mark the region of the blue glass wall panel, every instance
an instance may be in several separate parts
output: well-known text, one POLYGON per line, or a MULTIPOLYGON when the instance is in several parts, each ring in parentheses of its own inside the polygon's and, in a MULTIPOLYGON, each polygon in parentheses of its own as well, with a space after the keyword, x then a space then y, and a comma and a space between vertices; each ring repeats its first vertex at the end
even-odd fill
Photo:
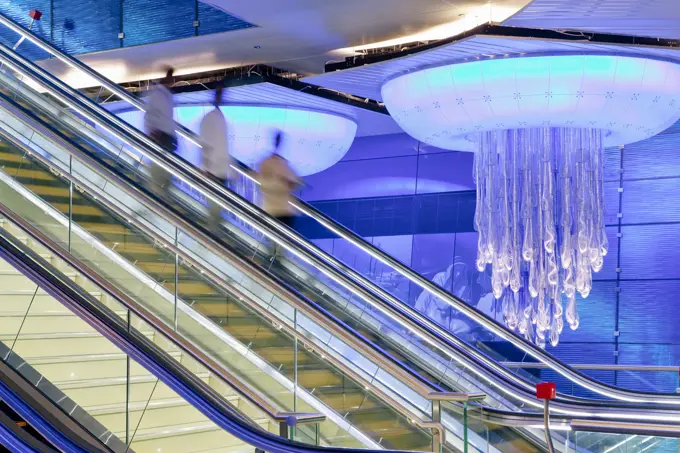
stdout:
POLYGON ((125 37, 123 41, 125 46, 132 46, 172 40, 195 36, 196 32, 194 26, 196 1, 192 0, 171 0, 171 4, 160 6, 158 0, 123 0, 123 16, 125 37))
POLYGON ((450 152, 446 153, 424 154, 418 157, 417 180, 416 193, 434 193, 470 190, 474 190, 475 186, 471 169, 473 164, 474 154, 467 152, 450 152))
POLYGON ((623 223, 628 224, 648 223, 652 218, 654 222, 680 222, 680 205, 677 201, 680 193, 680 178, 656 179, 626 181, 625 192, 622 197, 622 210, 624 214, 623 223))
POLYGON ((621 154, 620 149, 616 148, 607 148, 605 151, 605 160, 604 177, 605 181, 619 181, 621 174, 620 170, 621 160, 621 154))
MULTIPOLYGON (((655 345, 634 343, 636 344, 620 344, 619 364, 642 365, 676 366, 680 361, 680 354, 676 345, 661 344, 655 345)), ((675 393, 679 387, 677 372, 641 372, 619 371, 617 375, 617 384, 623 387, 641 391, 675 393)))
POLYGON ((199 20, 198 35, 204 35, 252 27, 252 25, 242 19, 232 15, 222 10, 200 1, 198 3, 198 18, 199 20))
POLYGON ((417 164, 418 156, 407 156, 382 159, 373 159, 357 161, 342 161, 322 172, 309 176, 305 181, 311 186, 302 192, 302 196, 308 200, 329 200, 364 197, 377 197, 414 194, 416 186, 417 164))
POLYGON ((68 53, 75 54, 107 50, 120 47, 120 40, 118 36, 121 25, 121 14, 120 1, 86 0, 75 1, 71 0, 53 0, 52 5, 54 17, 53 26, 53 43, 68 53))
POLYGON ((616 270, 618 266, 618 250, 619 246, 617 234, 618 232, 618 227, 614 226, 608 226, 606 229, 607 236, 609 243, 609 252, 605 258, 603 267, 601 271, 593 274, 593 280, 612 280, 617 278, 616 270))
POLYGON ((646 224, 644 225, 631 225, 622 227, 622 232, 620 256, 621 260, 621 279, 659 279, 680 278, 680 256, 678 252, 678 241, 680 237, 680 224, 646 224))
MULTIPOLYGON (((36 9, 43 13, 41 20, 35 22, 31 30, 43 39, 50 40, 51 32, 51 21, 50 0, 13 0, 8 2, 4 2, 0 8, 2 12, 15 21, 28 28, 30 21, 29 13, 31 9, 36 9)), ((44 59, 48 57, 48 54, 29 42, 23 42, 18 50, 21 55, 27 58, 34 60, 44 59)), ((12 48, 20 36, 4 27, 0 27, 0 42, 12 48)))
POLYGON ((578 295, 577 299, 580 321, 579 329, 572 330, 566 324, 560 339, 561 343, 575 342, 580 343, 613 343, 615 339, 616 323, 616 291, 617 283, 610 281, 593 282, 593 288, 588 298, 584 299, 578 295))
POLYGON ((680 280, 656 281, 651 285, 644 281, 622 281, 620 297, 620 326, 621 332, 620 341, 624 343, 655 343, 680 344, 680 312, 671 295, 680 294, 680 280))
MULTIPOLYGON (((0 5, 0 11, 25 26, 29 23, 28 13, 32 9, 37 9, 43 13, 42 20, 36 23, 33 29, 38 35, 70 53, 77 54, 108 50, 116 48, 167 41, 195 36, 253 27, 254 25, 214 7, 195 0, 85 0, 77 2, 69 0, 14 0, 0 5), (124 40, 118 37, 124 31, 124 40), (195 20, 200 26, 195 27, 195 20)), ((35 60, 48 58, 48 54, 25 42, 20 49, 22 55, 35 60)), ((0 32, 0 41, 7 45, 13 45, 18 38, 3 28, 0 32)))
POLYGON ((672 177, 676 177, 680 176, 680 159, 678 159, 678 151, 680 143, 680 133, 670 134, 662 134, 643 141, 626 146, 623 151, 624 175, 624 179, 631 179, 672 177))
POLYGON ((618 224, 619 202, 619 197, 620 195, 618 190, 620 185, 619 181, 608 181, 604 183, 604 194, 605 206, 604 215, 605 225, 611 225, 618 224))
POLYGON ((376 159, 390 157, 399 157, 415 155, 419 153, 419 142, 403 132, 402 134, 395 134, 361 137, 356 139, 342 160, 345 161, 376 159))
MULTIPOLYGON (((583 363, 585 349, 590 363, 609 363, 677 365, 680 361, 680 330, 680 306, 675 302, 680 286, 680 182, 680 122, 657 137, 620 148, 606 149, 605 180, 605 215, 610 248, 602 272, 594 274, 594 287, 589 299, 579 301, 581 324, 578 330, 570 331, 567 325, 557 348, 548 348, 569 363, 583 363), (644 355, 645 347, 651 348, 652 354, 644 355)), ((367 194, 352 199, 330 200, 320 196, 314 204, 324 211, 348 224, 363 225, 364 236, 413 235, 411 261, 414 269, 430 279, 438 275, 445 286, 459 292, 464 300, 498 319, 497 305, 490 294, 488 272, 481 273, 475 270, 476 238, 472 223, 475 207, 475 191, 420 193, 421 178, 426 177, 444 184, 467 180, 472 173, 472 160, 452 168, 457 152, 426 154, 427 147, 419 143, 414 149, 411 140, 398 134, 393 136, 371 137, 347 155, 357 174, 369 174, 374 182, 404 174, 404 167, 395 157, 391 150, 417 149, 418 153, 411 156, 418 169, 407 173, 417 181, 399 196, 371 197, 367 194), (422 164, 440 159, 445 165, 422 164), (372 200, 372 210, 364 206, 372 200), (374 216, 372 222, 365 218, 368 214, 374 216), (361 155, 373 156, 362 160, 361 155), (457 269, 448 273, 450 267, 457 269)), ((606 382, 642 389, 662 388, 673 392, 677 378, 661 373, 655 376, 639 373, 599 372, 592 374, 606 382)), ((334 190, 320 186, 337 184, 337 178, 322 178, 315 182, 319 193, 332 194, 334 190)), ((421 291, 411 284, 409 299, 413 304, 421 291)), ((547 373, 546 378, 557 379, 561 389, 567 389, 570 385, 547 373)), ((352 181, 361 187, 362 181, 353 177, 352 181)))

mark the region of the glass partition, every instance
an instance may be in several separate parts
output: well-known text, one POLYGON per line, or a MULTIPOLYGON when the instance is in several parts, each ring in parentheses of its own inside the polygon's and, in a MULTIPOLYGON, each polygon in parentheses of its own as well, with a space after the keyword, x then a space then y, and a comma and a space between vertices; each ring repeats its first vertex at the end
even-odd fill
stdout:
MULTIPOLYGON (((221 282, 215 282, 195 266, 215 254, 201 255, 191 237, 148 210, 119 187, 97 175, 76 159, 59 159, 65 154, 41 136, 32 133, 30 137, 22 136, 36 150, 33 156, 23 153, 6 142, 2 143, 1 161, 6 164, 0 176, 0 185, 7 194, 3 203, 132 297, 256 388, 265 393, 285 410, 292 412, 320 412, 331 415, 321 425, 320 438, 327 445, 374 447, 382 445, 398 448, 408 438, 408 445, 419 445, 418 449, 430 450, 431 436, 429 430, 410 424, 407 416, 396 412, 356 381, 380 382, 363 367, 377 368, 367 362, 356 367, 354 378, 328 363, 321 354, 305 350, 317 337, 300 345, 293 328, 281 329, 270 314, 289 314, 282 301, 252 278, 222 260, 219 266, 221 272, 230 269, 221 282), (97 191, 97 196, 86 193, 83 187, 57 174, 62 166, 65 174, 70 174, 97 191), (390 430, 380 428, 382 419, 389 420, 390 430), (253 299, 260 305, 257 311, 247 305, 253 299), (55 166, 51 169, 46 168, 43 161, 55 166), (144 229, 149 227, 156 235, 144 229)), ((6 123, 7 129, 18 133, 19 125, 6 123)), ((383 383, 384 390, 396 391, 383 383)))
MULTIPOLYGON (((191 452, 247 448, 247 444, 220 428, 107 338, 5 261, 0 259, 3 303, 0 307, 1 342, 0 346, 2 359, 92 434, 101 439, 115 452, 191 452)), ((0 219, 2 232, 27 243, 47 264, 59 269, 64 278, 70 278, 94 301, 136 336, 145 339, 159 351, 163 352, 223 397, 225 402, 245 415, 249 423, 275 433, 279 432, 278 425, 226 383, 176 347, 162 334, 109 297, 106 292, 37 244, 6 219, 0 219)))
MULTIPOLYGON (((225 214, 219 235, 239 254, 252 260, 357 330, 387 351, 393 351, 392 357, 401 362, 405 360, 423 376, 432 376, 433 382, 444 381, 448 389, 471 389, 478 385, 467 372, 463 373, 456 359, 413 334, 404 335, 408 329, 384 312, 366 302, 344 285, 342 280, 334 279, 304 259, 302 255, 286 254, 273 264, 267 253, 271 243, 262 234, 257 223, 231 212, 225 214)), ((198 193, 185 190, 187 185, 175 184, 169 191, 156 187, 148 177, 148 171, 125 145, 111 143, 85 123, 67 115, 60 114, 59 108, 44 105, 46 101, 18 83, 5 83, 8 88, 6 95, 26 105, 24 116, 30 111, 39 112, 49 133, 66 135, 87 151, 92 158, 97 158, 127 181, 140 182, 141 186, 168 202, 177 213, 197 220, 199 226, 206 215, 205 200, 196 200, 198 193)), ((64 171, 71 171, 90 180, 107 196, 123 201, 118 207, 127 211, 126 221, 140 222, 216 273, 223 281, 243 281, 243 285, 251 285, 259 292, 261 285, 239 271, 222 257, 195 240, 191 235, 181 233, 165 219, 143 208, 140 203, 102 177, 91 176, 91 171, 46 139, 44 135, 37 134, 23 123, 10 125, 8 118, 6 129, 14 132, 22 141, 29 141, 34 149, 64 171)), ((234 189, 244 195, 256 193, 255 184, 248 179, 234 189)), ((488 394, 495 395, 496 390, 484 388, 488 394)), ((169 265, 163 268, 169 272, 173 267, 169 265)))

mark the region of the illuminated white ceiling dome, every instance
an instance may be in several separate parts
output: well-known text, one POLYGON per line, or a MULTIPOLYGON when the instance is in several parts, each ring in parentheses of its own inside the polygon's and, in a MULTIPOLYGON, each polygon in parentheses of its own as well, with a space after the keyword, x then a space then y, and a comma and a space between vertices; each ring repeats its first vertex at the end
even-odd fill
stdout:
POLYGON ((471 134, 483 131, 543 127, 595 128, 605 130, 604 146, 621 145, 645 139, 666 129, 680 118, 680 65, 672 62, 644 58, 608 55, 553 55, 481 60, 428 68, 396 76, 382 85, 382 97, 391 115, 406 132, 422 142, 445 149, 472 150, 471 134))
MULTIPOLYGON (((254 167, 272 152, 273 131, 282 130, 285 135, 282 145, 281 154, 288 159, 294 169, 301 177, 320 172, 335 164, 346 154, 356 135, 357 125, 354 120, 338 114, 299 108, 258 105, 229 105, 221 107, 228 121, 229 152, 232 156, 245 164, 254 167)), ((200 121, 213 107, 183 105, 175 108, 175 120, 197 133, 200 121)), ((196 149, 187 141, 183 140, 179 153, 193 164, 200 163, 200 151, 196 149)), ((141 128, 143 123, 143 113, 138 111, 129 111, 118 114, 130 124, 141 128)))

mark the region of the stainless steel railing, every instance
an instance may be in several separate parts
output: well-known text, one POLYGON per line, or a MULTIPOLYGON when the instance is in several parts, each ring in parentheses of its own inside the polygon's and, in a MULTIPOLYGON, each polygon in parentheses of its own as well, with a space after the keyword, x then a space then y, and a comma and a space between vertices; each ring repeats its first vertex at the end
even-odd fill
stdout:
MULTIPOLYGON (((673 394, 649 394, 621 389, 593 380, 551 356, 544 351, 510 331, 500 324, 421 276, 407 266, 365 241, 350 230, 338 224, 300 200, 296 200, 293 204, 296 209, 308 216, 380 262, 390 266, 410 281, 444 301, 472 320, 536 359, 546 364, 563 376, 576 384, 599 394, 622 401, 673 404, 680 404, 680 396, 673 394)), ((144 110, 144 104, 137 98, 76 59, 60 51, 4 16, 0 14, 0 23, 41 48, 72 68, 82 72, 95 80, 122 99, 140 110, 144 110)), ((353 279, 382 297, 386 293, 349 267, 288 232, 284 232, 288 238, 301 246, 313 249, 315 255, 336 266, 353 279)), ((151 158, 167 170, 162 158, 156 161, 160 149, 143 134, 118 121, 116 126, 120 127, 149 149, 152 154, 151 158)), ((399 303, 401 315, 409 315, 445 338, 441 329, 393 297, 391 302, 399 303)), ((207 186, 211 193, 208 197, 230 198, 226 190, 211 182, 195 183, 196 179, 188 184, 207 186)), ((200 174, 190 165, 172 156, 168 156, 168 160, 194 178, 200 179, 200 174)), ((181 125, 177 125, 177 132, 200 147, 199 141, 195 134, 181 125)), ((46 73, 38 71, 43 77, 52 78, 51 82, 75 95, 77 92, 46 73)), ((236 169, 245 177, 254 180, 251 172, 242 166, 236 169)), ((280 226, 270 223, 268 225, 278 232, 282 232, 280 226)), ((515 383, 522 385, 521 381, 514 378, 508 374, 506 378, 515 379, 515 383)), ((477 354, 477 359, 484 360, 485 356, 477 354)))
MULTIPOLYGON (((132 333, 119 321, 118 325, 111 322, 113 318, 98 307, 98 302, 89 300, 85 291, 28 247, 0 228, 0 253, 22 272, 27 274, 50 294, 67 304, 76 314, 93 325, 108 338, 127 352, 133 349, 135 357, 147 357, 145 364, 160 375, 161 379, 182 396, 191 396, 190 401, 220 426, 241 439, 266 451, 277 453, 341 453, 375 451, 328 447, 320 447, 303 444, 278 437, 263 430, 223 400, 220 395, 207 386, 174 360, 163 357, 163 353, 146 338, 132 333)), ((154 320, 142 307, 136 306, 128 297, 109 286, 104 279, 59 247, 6 207, 0 203, 0 214, 30 235, 37 233, 33 238, 69 265, 105 290, 113 289, 111 296, 133 313, 143 319, 154 320)), ((204 366, 217 374, 220 368, 214 368, 209 357, 202 357, 191 350, 190 345, 185 344, 157 321, 154 325, 176 346, 189 355, 198 359, 204 366)), ((300 414, 300 422, 319 422, 310 414, 300 414)))
MULTIPOLYGON (((367 300, 369 300, 374 301, 378 306, 379 304, 388 305, 383 301, 377 300, 368 292, 363 288, 362 287, 357 285, 353 285, 351 289, 355 290, 364 296, 368 298, 367 300)), ((282 235, 278 235, 280 236, 276 236, 279 241, 284 243, 289 246, 290 246, 290 242, 286 242, 286 239, 282 239, 282 235)), ((443 333, 444 337, 444 338, 448 337, 448 339, 453 339, 454 342, 456 338, 446 332, 443 333)), ((458 345, 456 346, 461 346, 461 348, 470 347, 459 341, 458 345)), ((488 357, 487 359, 488 363, 493 367, 493 366, 498 367, 496 363, 492 361, 488 361, 488 357)), ((511 374, 506 373, 505 377, 509 375, 513 379, 517 380, 519 379, 515 376, 511 374)), ((427 332, 427 329, 423 334, 426 339, 430 332, 427 332)), ((525 401, 530 402, 530 400, 526 398, 526 396, 524 397, 525 401)), ((523 383, 524 386, 527 387, 527 383, 523 383)), ((211 243, 213 248, 215 243, 211 243)), ((393 313, 399 313, 398 311, 394 311, 393 313)), ((252 216, 250 217, 246 217, 251 219, 252 222, 252 216)), ((323 262, 319 265, 324 266, 323 262)), ((501 374, 503 371, 503 369, 500 369, 501 374)), ((391 308, 387 307, 385 308, 388 310, 391 308)), ((397 301, 393 303, 399 303, 399 301, 397 301)), ((659 397, 658 395, 654 395, 655 397, 659 397)), ((234 211, 233 207, 232 209, 231 207, 232 212, 234 211)), ((190 229, 190 231, 196 231, 191 229, 190 229)), ((236 197, 233 195, 232 193, 232 197, 236 197)), ((248 215, 246 214, 242 214, 246 216, 248 215)), ((212 240, 208 240, 209 243, 212 240)), ((392 301, 394 301, 394 298, 392 298, 392 301)), ((516 392, 514 396, 517 396, 516 392)), ((520 395, 519 398, 523 398, 520 395)), ((416 330, 418 330, 416 325, 416 330)), ((310 256, 312 255, 308 255, 306 256, 310 256)), ((326 269, 328 268, 326 265, 326 269)), ((182 222, 179 223, 182 224, 182 222)), ((184 224, 186 224, 185 221, 184 224)))

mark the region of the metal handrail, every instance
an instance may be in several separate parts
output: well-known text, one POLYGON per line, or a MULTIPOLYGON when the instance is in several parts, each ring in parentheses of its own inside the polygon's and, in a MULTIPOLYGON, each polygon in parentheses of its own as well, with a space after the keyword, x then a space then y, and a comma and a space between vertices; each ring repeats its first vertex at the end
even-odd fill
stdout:
POLYGON ((292 413, 280 410, 257 390, 251 387, 227 369, 184 338, 140 304, 69 253, 31 224, 0 203, 0 213, 29 236, 91 281, 101 288, 116 301, 151 326, 165 337, 180 350, 190 356, 223 381, 249 402, 262 411, 273 421, 277 423, 286 422, 287 418, 292 416, 300 423, 314 422, 326 420, 324 415, 316 413, 292 413))
MULTIPOLYGON (((461 349, 483 363, 486 359, 486 366, 493 370, 492 372, 500 374, 505 379, 515 383, 519 382, 526 390, 529 385, 513 374, 507 372, 503 367, 499 367, 495 361, 489 359, 478 352, 465 343, 461 342, 454 336, 435 325, 421 316, 416 320, 421 322, 442 336, 438 340, 449 341, 448 345, 454 349, 461 349)), ((359 293, 365 298, 386 309, 387 312, 398 316, 403 313, 393 307, 401 303, 390 295, 383 292, 388 302, 378 299, 364 288, 355 284, 351 284, 350 288, 355 292, 359 293)), ((273 221, 264 217, 264 220, 280 231, 271 234, 279 242, 291 247, 291 242, 287 239, 291 237, 291 233, 284 230, 273 221), (282 238, 283 234, 287 237, 282 238)), ((418 331, 426 340, 433 333, 428 330, 420 327, 416 324, 413 330, 418 331)), ((241 216, 251 220, 249 221, 257 224, 257 220, 252 215, 239 211, 241 216)), ((328 270, 328 265, 318 260, 314 263, 331 273, 336 272, 332 269, 328 270)), ((513 396, 530 404, 534 402, 526 397, 519 396, 515 393, 513 396)), ((214 240, 208 239, 208 244, 212 251, 216 250, 214 240)), ((257 208, 252 207, 243 200, 240 204, 246 204, 252 212, 258 212, 257 208)), ((226 205, 222 202, 223 207, 233 212, 237 211, 230 205, 226 205)), ((24 67, 23 72, 30 77, 37 77, 24 67)), ((307 253, 303 250, 301 253, 313 260, 317 260, 314 256, 307 253)), ((435 341, 429 340, 430 344, 435 345, 441 349, 441 345, 436 343, 437 339, 435 335, 435 341)), ((239 197, 230 192, 226 191, 232 199, 239 198, 239 197)), ((446 354, 451 355, 450 351, 443 349, 446 354)), ((572 399, 563 397, 564 400, 574 400, 572 399)), ((188 228, 195 232, 195 228, 188 228)), ((407 313, 406 316, 407 322, 409 319, 407 313)), ((180 222, 180 224, 186 224, 186 222, 180 222)), ((658 394, 653 396, 658 398, 658 394)), ((476 366, 467 364, 467 366, 476 366)), ((212 183, 208 180, 207 183, 212 183)))
MULTIPOLYGON (((680 373, 680 366, 668 366, 646 365, 631 365, 609 364, 569 364, 572 368, 580 370, 597 371, 629 371, 652 372, 667 372, 680 373)), ((543 363, 531 362, 499 362, 507 368, 532 369, 546 369, 550 367, 543 363)))
MULTIPOLYGON (((159 377, 165 383, 221 427, 242 440, 266 451, 277 453, 343 453, 378 452, 373 450, 313 446, 281 438, 264 430, 246 418, 213 390, 145 337, 130 332, 128 326, 115 314, 106 311, 96 299, 27 246, 9 234, 4 229, 0 229, 0 255, 51 295, 66 305, 78 316, 90 324, 134 359, 159 377)), ((50 250, 86 276, 89 270, 58 247, 50 250)), ((0 203, 0 213, 28 232, 32 232, 29 224, 0 203)), ((43 245, 50 245, 50 238, 36 237, 43 245)), ((95 282, 103 287, 108 286, 105 281, 98 277, 95 282)))
MULTIPOLYGON (((260 271, 259 275, 257 269, 252 266, 248 269, 242 266, 238 267, 239 270, 243 270, 252 273, 255 268, 255 274, 263 277, 259 279, 269 289, 281 296, 281 290, 274 285, 272 286, 266 278, 260 271)), ((171 218, 175 221, 186 226, 186 223, 180 218, 176 218, 173 213, 169 213, 165 210, 155 205, 149 207, 152 211, 171 218)), ((303 311, 304 304, 301 306, 298 300, 296 304, 296 299, 289 294, 282 296, 285 300, 303 311)), ((234 255, 230 255, 225 249, 218 250, 212 249, 213 251, 230 260, 237 259, 234 255)), ((86 154, 81 154, 86 165, 90 162, 88 166, 99 166, 99 164, 86 154)), ((343 330, 332 324, 332 326, 329 330, 335 334, 342 338, 347 339, 347 336, 342 334, 343 330)), ((118 176, 114 173, 109 172, 107 179, 109 177, 120 184, 121 181, 118 176)), ((123 184, 123 187, 130 193, 139 193, 138 189, 132 187, 128 187, 123 184)), ((71 145, 65 147, 73 154, 78 154, 77 149, 76 149, 71 145)), ((202 234, 189 225, 188 228, 193 234, 202 234)), ((312 318, 321 323, 320 319, 317 314, 317 317, 312 316, 312 318)), ((142 193, 142 197, 148 203, 149 199, 144 195, 142 193)), ((384 361, 380 360, 382 356, 378 356, 376 359, 379 363, 384 361)), ((670 418, 667 416, 663 416, 664 421, 670 418)), ((563 411, 567 411, 570 408, 563 408, 563 411)), ((101 168, 99 171, 109 171, 101 168)), ((20 142, 15 144, 21 146, 20 142)), ((352 345, 356 347, 356 342, 352 345)), ((585 416, 582 412, 580 416, 585 416)), ((579 415, 577 412, 573 415, 579 415)), ((569 413, 573 413, 572 409, 569 413)), ((40 156, 36 156, 37 159, 40 156)), ((409 382, 408 378, 406 381, 409 382)))
MULTIPOLYGON (((299 199, 292 203, 295 208, 314 219, 322 225, 381 262, 392 267, 407 279, 441 299, 469 318, 538 360, 549 365, 553 369, 566 378, 587 389, 611 398, 631 402, 643 402, 667 404, 680 404, 680 394, 649 394, 642 392, 626 390, 596 381, 561 362, 483 313, 479 312, 437 285, 424 278, 402 263, 361 238, 350 230, 337 223, 299 199), (662 396, 668 400, 660 400, 662 396)), ((57 49, 0 13, 0 22, 12 30, 75 69, 83 72, 97 81, 122 99, 139 109, 144 110, 143 104, 139 99, 79 61, 57 49)), ((194 182, 186 181, 193 186, 207 186, 212 196, 216 193, 222 198, 230 198, 226 189, 210 181, 196 182, 201 180, 199 172, 189 164, 172 155, 161 157, 161 161, 169 161, 189 174, 194 182)), ((162 150, 152 141, 138 131, 135 132, 128 126, 124 127, 134 138, 150 148, 155 157, 163 156, 162 150)), ((360 282, 373 290, 380 289, 343 263, 340 269, 354 280, 360 282)), ((315 255, 335 265, 340 262, 296 236, 296 242, 314 250, 315 255)), ((200 147, 199 141, 194 133, 177 124, 178 132, 200 147)), ((402 314, 410 313, 412 317, 422 322, 423 317, 413 311, 408 305, 398 300, 402 314)), ((251 174, 239 167, 241 174, 250 179, 254 179, 251 174)), ((434 329, 437 335, 441 335, 441 329, 434 329)), ((280 226, 271 224, 280 232, 280 226)), ((430 322, 428 328, 437 327, 430 322)), ((380 295, 385 293, 380 291, 374 291, 380 295)), ((507 380, 513 377, 506 375, 507 380)), ((167 171, 167 167, 160 164, 167 171)), ((477 357, 483 359, 482 354, 477 357)))
MULTIPOLYGON (((438 393, 431 387, 424 384, 390 360, 370 348, 366 344, 334 322, 313 309, 296 295, 276 285, 267 284, 265 275, 261 273, 261 283, 283 300, 325 329, 378 364, 382 368, 388 371, 421 396, 432 394, 435 400, 438 393)), ((251 300, 251 296, 228 284, 201 263, 186 254, 186 252, 158 235, 150 234, 155 242, 167 251, 180 255, 183 261, 209 279, 217 286, 241 300, 260 316, 273 324, 278 326, 312 351, 318 347, 305 336, 296 330, 287 326, 286 322, 251 300)), ((373 393, 389 405, 397 409, 398 413, 412 421, 416 425, 425 429, 434 429, 443 442, 443 427, 415 415, 402 404, 380 388, 364 378, 345 363, 331 355, 325 355, 325 359, 351 378, 373 393)), ((100 166, 93 159, 72 146, 61 143, 60 145, 98 175, 107 179, 125 191, 127 185, 113 172, 100 166)), ((0 129, 0 137, 47 167, 52 169, 52 162, 39 154, 32 152, 25 143, 19 141, 0 129)), ((88 183, 71 174, 59 169, 53 169, 65 180, 93 195, 88 183)), ((96 196, 98 203, 122 217, 126 215, 118 204, 110 202, 107 198, 96 196)), ((251 273, 255 272, 238 266, 242 259, 234 254, 229 254, 229 261, 238 268, 251 273)), ((148 209, 158 212, 156 207, 147 196, 140 194, 139 198, 145 198, 143 204, 148 209)), ((287 418, 278 411, 271 419, 282 423, 287 418)), ((308 414, 299 417, 301 423, 314 417, 308 414)), ((238 383, 247 387, 245 383, 238 383)))

